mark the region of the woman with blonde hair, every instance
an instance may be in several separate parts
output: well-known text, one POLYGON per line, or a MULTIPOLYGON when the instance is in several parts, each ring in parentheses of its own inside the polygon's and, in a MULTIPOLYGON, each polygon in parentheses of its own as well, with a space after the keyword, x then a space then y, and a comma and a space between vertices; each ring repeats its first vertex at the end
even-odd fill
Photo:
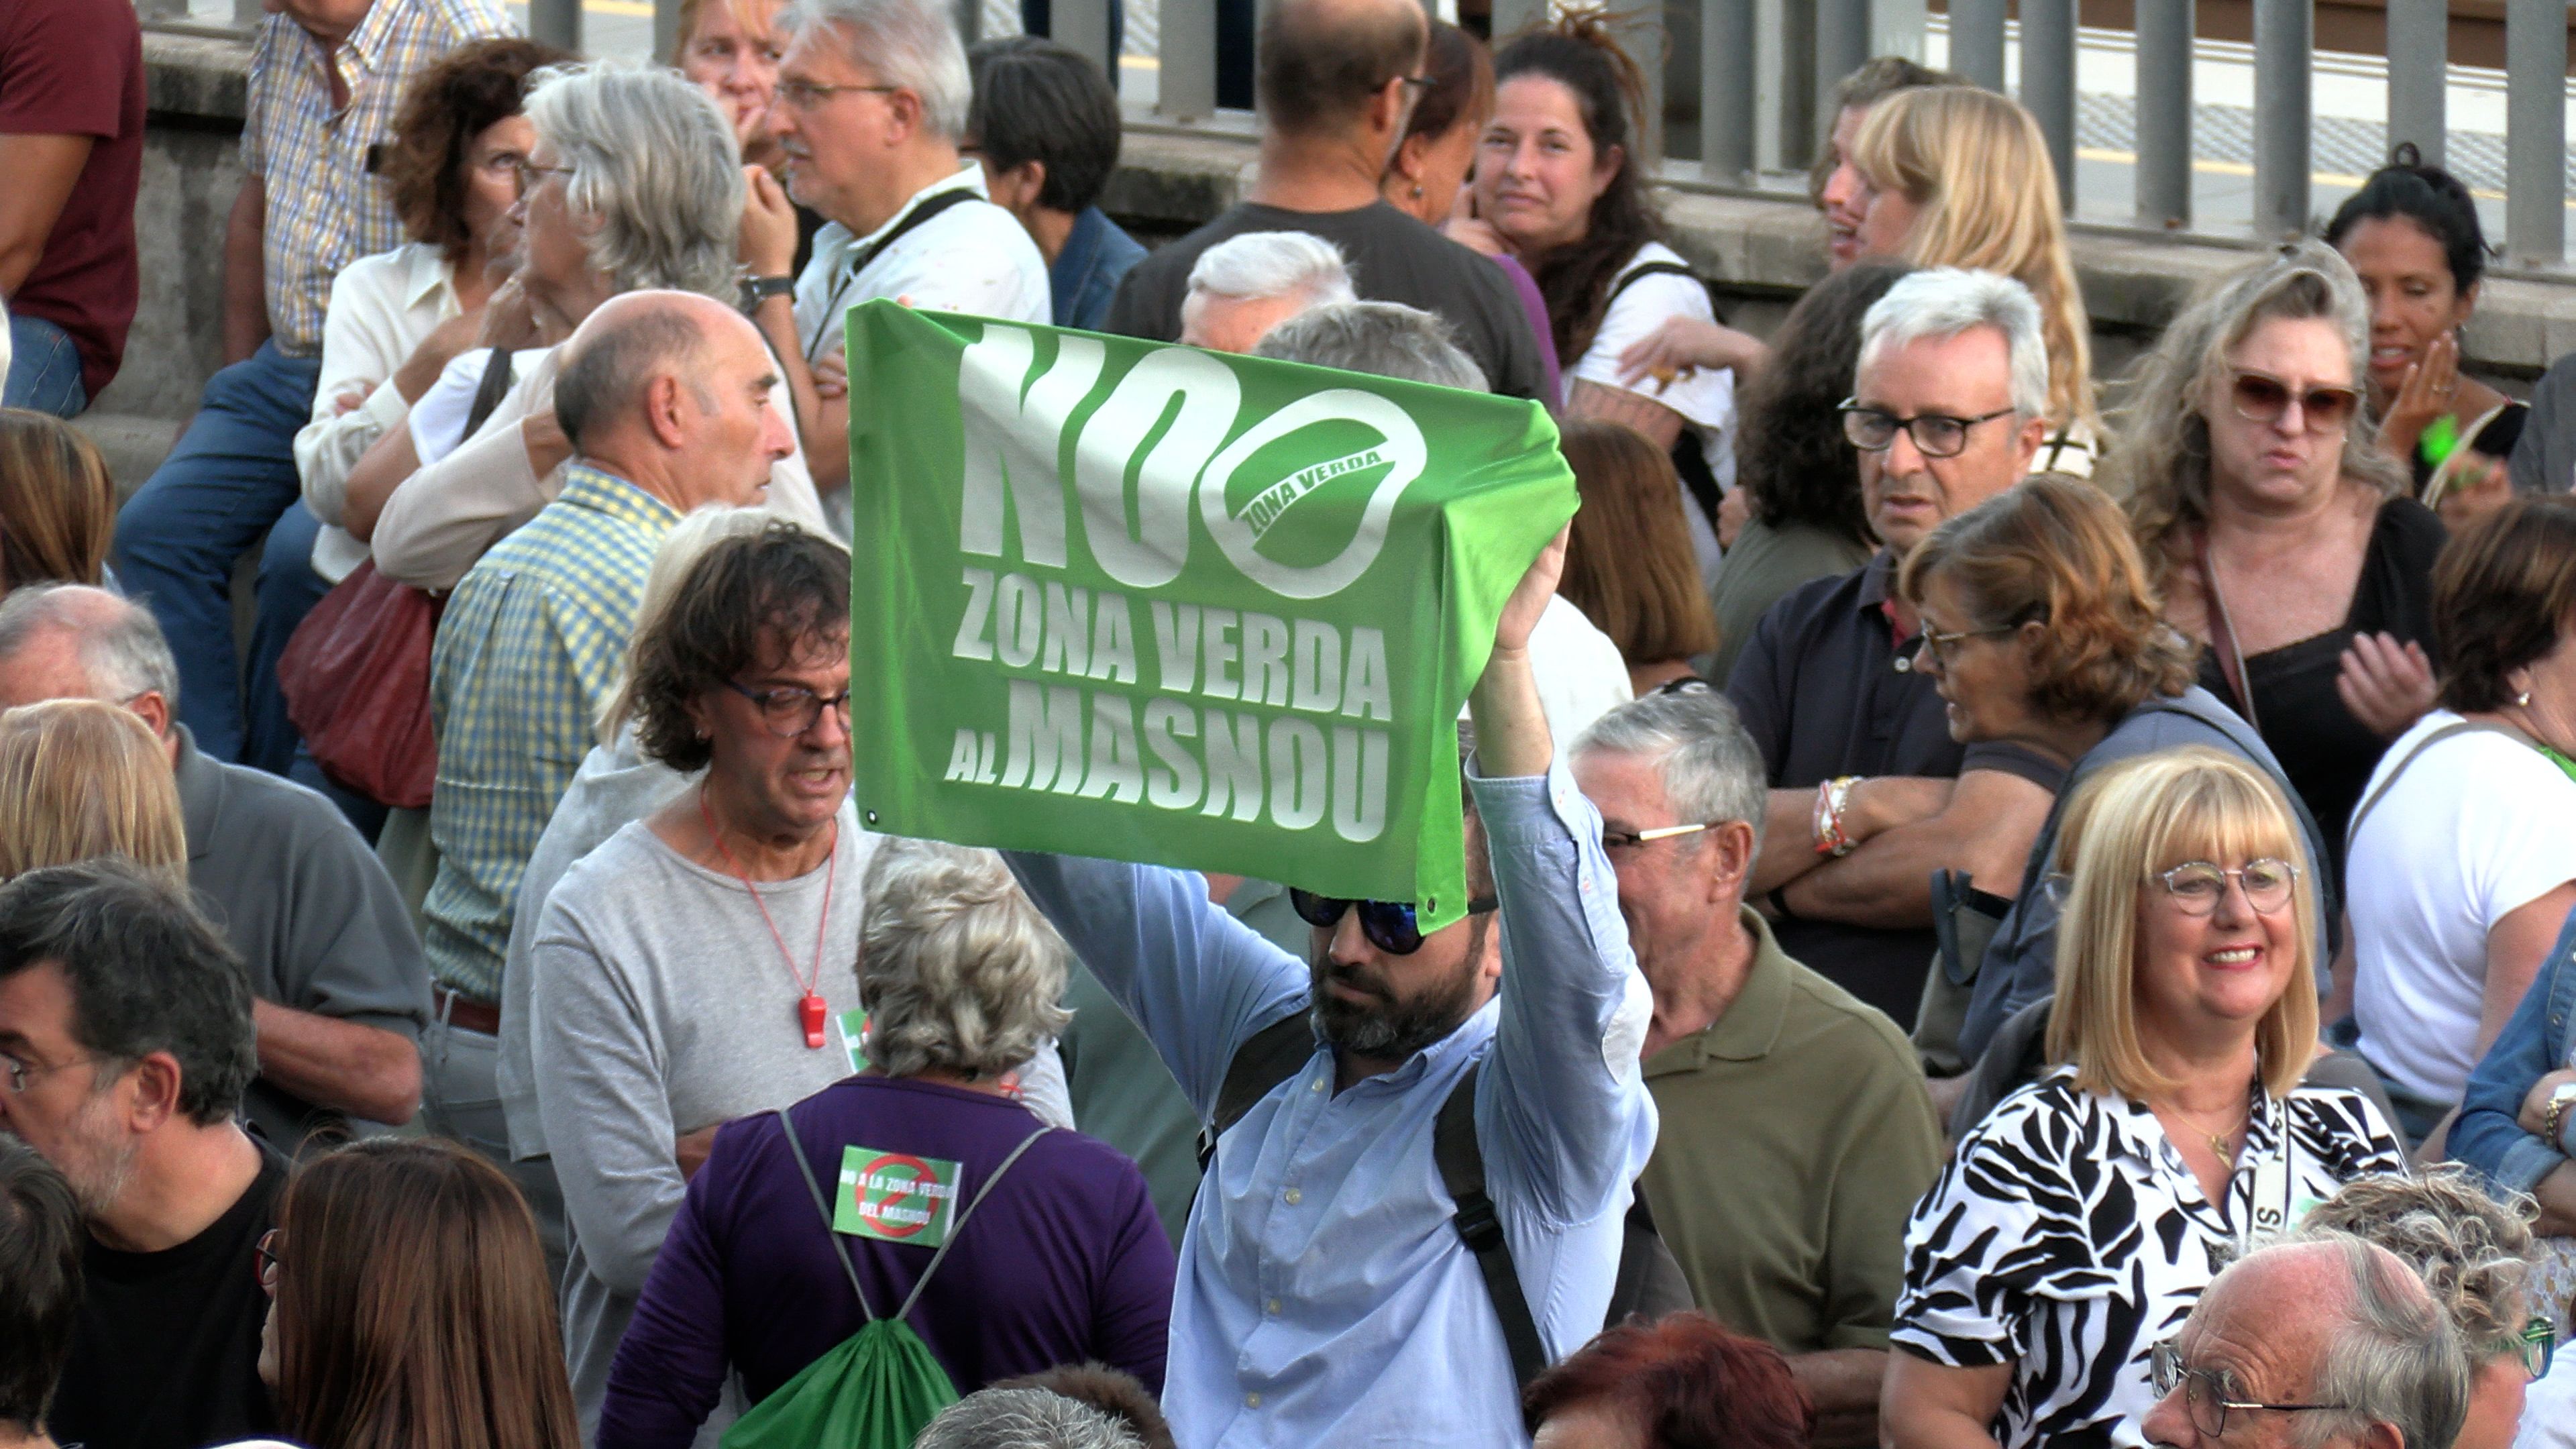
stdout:
POLYGON ((2101 450, 2102 427, 2092 387, 2088 318, 2070 257, 2056 174, 2035 119, 2008 97, 1968 86, 1931 86, 1897 92, 1870 108, 1848 155, 1860 178, 1858 244, 1862 255, 1900 258, 1918 267, 1956 267, 1994 272, 2020 280, 2041 304, 2050 369, 2049 410, 2051 433, 2030 471, 2089 475, 2101 450))
POLYGON ((100 585, 117 511, 114 483, 96 446, 83 433, 47 413, 0 407, 0 595, 27 584, 48 581, 100 585))
POLYGON ((0 712, 0 881, 37 869, 111 855, 126 857, 171 885, 186 888, 188 856, 184 820, 168 752, 141 719, 120 706, 87 699, 55 699, 0 712))
POLYGON ((2122 499, 2172 624, 2205 647, 2200 682, 2252 724, 2289 766, 2291 782, 2324 830, 2338 879, 2349 818, 2388 740, 2402 733, 2435 702, 2432 566, 2446 535, 2437 517, 2408 496, 2404 470, 2375 445, 2375 425, 2362 404, 2369 352, 2369 311, 2352 268, 2324 243, 2303 239, 2241 269, 2175 319, 2138 367, 2101 482, 2122 499))
POLYGON ((2059 975, 2046 1045, 2054 1065, 2040 1081, 2009 1095, 1967 1135, 1911 1221, 1883 1403, 1886 1441, 1897 1449, 2074 1442, 2143 1446, 2141 1422, 2154 1403, 2152 1355, 2227 1259, 2292 1223, 2299 1206, 2361 1176, 2406 1171, 2406 1153, 2376 1109, 2357 1090, 2299 1086, 2315 1050, 2320 909, 2314 873, 2298 866, 2302 834, 2278 785, 2240 759, 2194 746, 2129 760, 2097 774, 2064 896, 2059 975))

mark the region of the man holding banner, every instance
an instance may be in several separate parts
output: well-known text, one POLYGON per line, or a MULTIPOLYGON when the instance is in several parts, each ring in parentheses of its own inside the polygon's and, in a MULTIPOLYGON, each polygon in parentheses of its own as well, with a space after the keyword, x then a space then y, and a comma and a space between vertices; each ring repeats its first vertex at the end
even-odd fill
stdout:
POLYGON ((1557 760, 1530 663, 1530 635, 1554 594, 1575 494, 1548 415, 1535 403, 1328 368, 869 304, 848 322, 852 391, 899 400, 853 425, 854 536, 870 541, 853 586, 853 700, 862 820, 872 829, 1006 848, 1023 886, 1152 1042, 1197 1113, 1222 1131, 1181 1249, 1164 1405, 1182 1445, 1308 1446, 1353 1441, 1489 1446, 1523 1441, 1517 1386, 1600 1330, 1614 1285, 1631 1185, 1653 1150, 1656 1117, 1638 1063, 1652 999, 1631 955, 1597 815, 1557 760), (1099 855, 1285 880, 1312 929, 1311 967, 1212 905, 1196 870, 1114 863, 1099 855), (1469 701, 1479 747, 1461 770, 1456 718, 1469 701))

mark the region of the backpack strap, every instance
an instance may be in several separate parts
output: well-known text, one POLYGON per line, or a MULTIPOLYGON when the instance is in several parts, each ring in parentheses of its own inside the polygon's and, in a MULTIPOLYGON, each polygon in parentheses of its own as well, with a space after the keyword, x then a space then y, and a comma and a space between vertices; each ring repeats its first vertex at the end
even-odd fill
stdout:
MULTIPOLYGON (((1708 283, 1694 269, 1680 262, 1656 260, 1641 263, 1616 277, 1602 303, 1605 317, 1610 305, 1635 282, 1649 276, 1666 275, 1687 277, 1706 291, 1708 283)), ((1717 313, 1715 298, 1710 296, 1712 315, 1717 313)), ((1717 318, 1723 324, 1723 316, 1717 318)))
POLYGON ((995 1169, 957 1217, 943 1241, 918 1279, 895 1316, 906 1320, 948 1252, 959 1239, 968 1221, 1021 1156, 1040 1139, 1056 1129, 1042 1125, 1018 1144, 995 1169))
POLYGON ((827 1239, 848 1277, 865 1319, 873 1323, 877 1318, 865 1295, 846 1245, 833 1225, 833 1216, 828 1197, 822 1190, 784 1108, 772 1112, 778 1119, 788 1147, 822 1216, 827 1239))
POLYGON ((1213 1159, 1217 1140, 1280 1084, 1293 1078, 1314 1055, 1315 1039, 1307 1012, 1294 1011, 1247 1037, 1230 1061, 1210 1120, 1201 1133, 1198 1164, 1205 1174, 1213 1159))
POLYGON ((2441 727, 2416 742, 2353 812, 2348 825, 2345 845, 2348 854, 2363 821, 2408 767, 2434 744, 2457 735, 2482 732, 2504 735, 2527 747, 2533 747, 2533 741, 2523 732, 2501 724, 2463 719, 2441 727))
POLYGON ((1470 1066, 1441 1107, 1434 1128, 1434 1155, 1444 1186, 1456 1204, 1452 1225, 1476 1259, 1500 1323, 1517 1384, 1525 1387, 1547 1368, 1548 1355, 1528 1303, 1496 1208, 1486 1189, 1484 1163, 1476 1134, 1474 1109, 1475 1089, 1482 1062, 1470 1066))

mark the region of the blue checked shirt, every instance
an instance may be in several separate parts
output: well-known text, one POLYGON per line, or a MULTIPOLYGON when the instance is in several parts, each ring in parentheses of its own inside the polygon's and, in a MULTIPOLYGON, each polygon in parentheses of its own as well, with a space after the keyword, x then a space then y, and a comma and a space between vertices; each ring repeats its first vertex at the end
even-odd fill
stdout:
MULTIPOLYGON (((1500 994, 1457 1030, 1393 1071, 1334 1093, 1334 1058, 1320 1047, 1303 1072, 1272 1091, 1222 1138, 1182 1243, 1163 1405, 1183 1449, 1527 1445, 1509 1353, 1478 1264, 1458 1236, 1431 1146, 1436 1115, 1469 1065, 1481 1061, 1475 1116, 1488 1180, 1527 1299, 1553 1361, 1600 1331, 1617 1272, 1630 1190, 1655 1145, 1658 1118, 1638 1061, 1652 998, 1631 954, 1597 814, 1560 763, 1545 777, 1470 780, 1487 833, 1500 903, 1503 973, 1500 994)), ((1209 902, 1197 874, 1065 857, 1011 855, 1022 885, 1150 1038, 1204 1121, 1240 1044, 1310 1001, 1309 968, 1209 902)))
POLYGON ((422 71, 464 42, 514 33, 496 0, 374 0, 360 24, 329 57, 297 23, 283 15, 270 15, 258 33, 248 85, 240 158, 245 171, 264 179, 266 199, 263 260, 266 307, 276 346, 289 357, 318 357, 330 287, 340 271, 357 258, 391 250, 409 239, 393 208, 388 185, 370 168, 370 148, 390 144, 401 95, 422 71), (348 97, 347 106, 333 113, 328 66, 337 66, 348 97))
POLYGON ((423 908, 423 942, 434 979, 469 997, 495 1003, 520 879, 557 804, 595 738, 594 722, 610 691, 632 631, 653 557, 680 515, 658 498, 583 461, 566 464, 560 496, 476 562, 454 591, 435 635, 431 690, 438 768, 431 810, 431 835, 440 855, 438 871, 423 908))

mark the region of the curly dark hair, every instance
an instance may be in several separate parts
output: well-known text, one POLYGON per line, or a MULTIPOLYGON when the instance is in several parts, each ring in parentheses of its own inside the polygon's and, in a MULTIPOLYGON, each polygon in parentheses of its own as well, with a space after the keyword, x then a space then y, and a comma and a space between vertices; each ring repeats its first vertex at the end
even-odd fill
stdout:
POLYGON ((703 768, 712 760, 713 742, 698 735, 690 704, 729 685, 779 650, 791 659, 845 647, 850 607, 850 557, 836 543, 782 519, 755 533, 714 542, 680 583, 670 607, 655 627, 634 639, 629 658, 640 752, 684 774, 703 768))
POLYGON ((2323 233, 2325 241, 2339 250, 2348 234, 2363 221, 2402 217, 2420 226, 2441 248, 2457 292, 2465 293, 2480 282, 2492 250, 2484 236, 2476 204, 2467 187, 2454 175, 2441 167, 2424 163, 2417 147, 2410 142, 2395 147, 2390 164, 2371 174, 2359 189, 2340 205, 2323 233))
POLYGON ((1611 284, 1640 247, 1663 236, 1665 223, 1641 176, 1635 119, 1643 114, 1646 90, 1642 70, 1613 35, 1614 17, 1605 9, 1581 3, 1511 40, 1494 59, 1497 86, 1523 75, 1543 76, 1564 85, 1574 97, 1595 156, 1615 146, 1624 152, 1620 168, 1593 204, 1583 236, 1538 257, 1532 271, 1546 303, 1558 356, 1570 367, 1587 351, 1606 313, 1611 284))
POLYGON ((1815 285, 1796 303, 1773 338, 1773 357, 1742 390, 1736 444, 1738 485, 1746 489, 1753 517, 1774 529, 1801 524, 1822 529, 1863 548, 1874 545, 1861 497, 1857 455, 1843 434, 1837 405, 1853 393, 1863 315, 1911 268, 1902 262, 1872 261, 1855 264, 1815 285))
POLYGON ((472 241, 463 220, 461 166, 472 141, 491 125, 521 113, 525 77, 539 68, 578 59, 570 53, 533 40, 506 36, 457 47, 421 73, 405 93, 395 119, 393 140, 383 148, 379 167, 399 219, 414 240, 439 247, 450 262, 462 259, 472 241))

